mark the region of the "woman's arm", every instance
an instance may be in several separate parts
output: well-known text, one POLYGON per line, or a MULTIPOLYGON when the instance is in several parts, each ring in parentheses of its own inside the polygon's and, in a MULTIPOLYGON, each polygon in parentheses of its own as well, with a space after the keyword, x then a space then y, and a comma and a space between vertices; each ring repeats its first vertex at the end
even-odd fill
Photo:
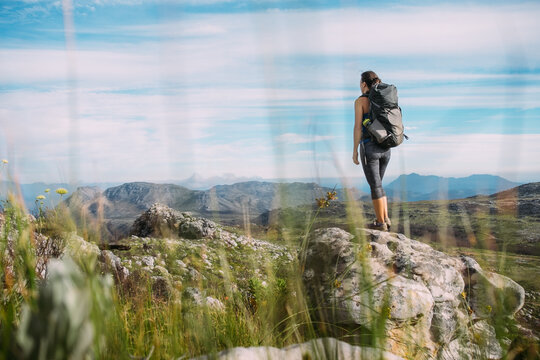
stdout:
POLYGON ((362 98, 357 98, 354 105, 355 109, 354 110, 355 114, 354 135, 353 162, 357 165, 359 165, 358 156, 358 149, 360 141, 362 134, 362 119, 364 111, 363 110, 362 98))

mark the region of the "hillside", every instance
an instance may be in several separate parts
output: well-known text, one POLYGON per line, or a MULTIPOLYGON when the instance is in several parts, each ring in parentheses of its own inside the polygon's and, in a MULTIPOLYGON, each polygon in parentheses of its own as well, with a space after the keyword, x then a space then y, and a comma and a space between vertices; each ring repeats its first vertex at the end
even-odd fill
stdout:
POLYGON ((490 175, 473 175, 466 177, 458 178, 452 177, 426 176, 414 173, 406 175, 402 175, 384 187, 390 199, 406 201, 438 200, 457 199, 483 194, 487 195, 491 194, 519 186, 519 183, 512 182, 498 176, 490 175))
MULTIPOLYGON (((101 239, 118 239, 128 235, 130 225, 141 212, 145 211, 154 203, 160 203, 177 210, 193 212, 195 214, 215 219, 226 224, 241 224, 252 216, 258 216, 264 212, 282 207, 295 207, 301 205, 314 203, 315 198, 322 196, 333 189, 321 187, 313 183, 287 183, 283 184, 266 182, 251 181, 229 185, 223 185, 215 186, 206 191, 191 190, 181 186, 172 184, 157 184, 142 182, 128 183, 102 191, 96 187, 82 187, 77 189, 65 202, 79 224, 87 223, 98 229, 101 239)), ((344 196, 341 189, 337 196, 344 196)))
MULTIPOLYGON (((490 195, 476 196, 462 199, 407 202, 392 202, 388 205, 393 225, 392 231, 402 232, 428 243, 435 243, 445 247, 458 246, 504 250, 521 254, 540 255, 540 183, 530 183, 508 190, 490 195)), ((251 221, 261 226, 261 231, 267 231, 284 226, 299 232, 303 231, 308 220, 317 210, 314 205, 265 212, 251 221)), ((348 231, 346 203, 334 202, 330 207, 321 210, 314 227, 339 226, 348 231)), ((359 222, 365 223, 374 218, 371 202, 357 202, 364 215, 364 220, 358 219, 359 222)))

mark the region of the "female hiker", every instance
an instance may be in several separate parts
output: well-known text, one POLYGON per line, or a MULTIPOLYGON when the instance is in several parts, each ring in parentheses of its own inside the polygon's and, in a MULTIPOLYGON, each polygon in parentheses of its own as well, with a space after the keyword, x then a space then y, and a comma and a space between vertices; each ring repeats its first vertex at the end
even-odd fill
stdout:
POLYGON ((370 104, 368 97, 369 92, 372 86, 381 82, 377 75, 372 71, 367 71, 361 74, 360 86, 362 93, 355 101, 354 149, 353 152, 353 162, 359 166, 359 157, 358 148, 360 145, 360 160, 362 164, 363 170, 371 190, 371 196, 376 216, 376 219, 367 227, 383 231, 388 231, 391 224, 388 214, 387 198, 382 185, 382 180, 387 166, 389 162, 391 153, 390 149, 381 147, 376 141, 372 140, 369 133, 363 126, 363 120, 369 118, 370 104))

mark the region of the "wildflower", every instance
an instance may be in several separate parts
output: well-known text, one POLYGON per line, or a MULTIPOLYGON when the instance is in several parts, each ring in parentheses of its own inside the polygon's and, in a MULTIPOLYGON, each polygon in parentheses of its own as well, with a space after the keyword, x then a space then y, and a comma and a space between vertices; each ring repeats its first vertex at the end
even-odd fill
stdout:
POLYGON ((48 188, 44 190, 45 193, 49 193, 50 191, 50 189, 48 188))
POLYGON ((462 299, 466 299, 466 293, 464 290, 461 294, 461 296, 464 298, 462 299))
POLYGON ((320 208, 328 207, 329 205, 329 203, 327 199, 323 198, 318 198, 316 199, 317 205, 320 208))
POLYGON ((61 195, 67 194, 68 192, 68 190, 64 188, 58 188, 57 190, 56 188, 56 193, 60 194, 61 195))
POLYGON ((492 307, 490 305, 486 305, 486 309, 490 314, 492 311, 492 307))
POLYGON ((8 164, 8 160, 6 159, 2 159, 2 163, 4 164, 8 164))
POLYGON ((336 200, 338 199, 336 195, 337 195, 337 192, 335 191, 331 191, 333 192, 327 192, 327 199, 328 201, 332 200, 336 200))
POLYGON ((36 195, 36 200, 41 200, 45 199, 45 196, 43 195, 38 195, 37 197, 36 195))
POLYGON ((230 298, 227 296, 226 295, 224 299, 227 300, 230 298))
POLYGON ((341 287, 341 283, 342 285, 341 281, 340 281, 336 279, 334 282, 334 286, 337 288, 341 287))

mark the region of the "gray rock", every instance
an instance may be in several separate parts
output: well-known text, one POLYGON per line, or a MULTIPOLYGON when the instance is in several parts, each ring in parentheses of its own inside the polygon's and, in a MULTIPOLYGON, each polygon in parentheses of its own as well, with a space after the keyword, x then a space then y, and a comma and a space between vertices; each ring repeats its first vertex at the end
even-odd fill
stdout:
POLYGON ((194 302, 195 304, 200 305, 203 303, 203 296, 198 288, 188 287, 186 289, 185 287, 183 294, 184 298, 194 302))
POLYGON ((463 274, 469 291, 468 298, 471 307, 476 315, 482 317, 489 317, 495 315, 512 316, 523 307, 525 299, 525 291, 521 286, 511 279, 502 275, 482 270, 475 261, 469 258, 463 258, 465 267, 463 274))
POLYGON ((328 360, 333 359, 347 360, 368 359, 395 360, 402 360, 404 359, 389 352, 369 347, 354 346, 334 338, 321 338, 293 345, 280 349, 268 346, 254 347, 237 347, 219 352, 215 356, 211 355, 204 355, 191 360, 206 360, 210 359, 229 360, 265 360, 272 359, 289 360, 312 359, 328 360))
POLYGON ((114 274, 117 281, 124 281, 128 277, 130 272, 126 267, 122 265, 121 259, 110 250, 102 250, 99 259, 101 262, 103 270, 114 274))
POLYGON ((451 341, 459 323, 459 316, 458 314, 459 310, 452 301, 446 301, 444 302, 438 302, 434 304, 432 321, 431 326, 431 332, 437 342, 441 344, 446 344, 451 341))
POLYGON ((176 235, 178 231, 178 225, 180 221, 184 219, 184 214, 159 203, 155 203, 145 212, 135 220, 130 230, 130 234, 142 237, 168 237, 172 235, 176 235))
POLYGON ((188 218, 183 220, 179 226, 179 236, 189 239, 200 239, 213 236, 216 231, 218 227, 215 223, 209 220, 202 218, 188 218))
POLYGON ((142 265, 143 264, 151 269, 153 269, 155 265, 155 258, 152 256, 146 255, 141 258, 142 265))
POLYGON ((430 323, 432 314, 433 298, 429 290, 423 282, 416 281, 397 274, 389 275, 390 271, 383 265, 387 263, 389 249, 383 249, 384 244, 375 245, 377 251, 372 253, 384 255, 380 263, 377 258, 370 258, 369 267, 371 271, 368 276, 364 276, 365 265, 357 258, 356 244, 351 241, 352 235, 338 228, 316 230, 310 240, 306 254, 306 263, 303 277, 308 291, 308 295, 314 303, 321 308, 327 320, 341 324, 360 325, 369 326, 374 319, 378 318, 380 314, 387 313, 387 317, 397 323, 415 321, 422 317, 430 323))
POLYGON ((317 309, 318 320, 337 324, 370 327, 375 319, 385 319, 388 338, 386 347, 394 353, 405 356, 409 352, 402 344, 413 342, 425 349, 426 358, 456 359, 499 358, 504 355, 489 321, 479 322, 472 326, 472 320, 484 317, 488 319, 494 314, 511 316, 523 306, 524 293, 523 288, 509 278, 482 270, 474 259, 449 256, 433 249, 427 245, 398 234, 363 229, 369 243, 365 244, 343 230, 336 228, 314 230, 307 246, 303 279, 311 305, 317 309), (473 311, 472 317, 467 313, 469 303, 473 311), (462 295, 464 290, 470 291, 465 300, 462 295))
POLYGON ((503 356, 503 350, 496 336, 494 327, 484 320, 476 322, 473 326, 473 330, 475 337, 479 343, 478 346, 481 352, 480 357, 486 359, 501 359, 503 356))
POLYGON ((223 311, 225 310, 225 306, 221 301, 210 296, 208 296, 205 298, 205 302, 208 307, 215 310, 219 311, 223 311))
POLYGON ((101 251, 98 246, 92 243, 88 242, 74 232, 63 234, 64 241, 65 245, 64 250, 64 254, 60 257, 68 256, 80 263, 84 263, 90 258, 97 258, 101 255, 101 251))
POLYGON ((459 338, 451 341, 448 345, 443 348, 439 354, 438 359, 441 360, 474 360, 481 359, 480 355, 480 351, 478 347, 474 344, 470 343, 469 339, 459 338))

